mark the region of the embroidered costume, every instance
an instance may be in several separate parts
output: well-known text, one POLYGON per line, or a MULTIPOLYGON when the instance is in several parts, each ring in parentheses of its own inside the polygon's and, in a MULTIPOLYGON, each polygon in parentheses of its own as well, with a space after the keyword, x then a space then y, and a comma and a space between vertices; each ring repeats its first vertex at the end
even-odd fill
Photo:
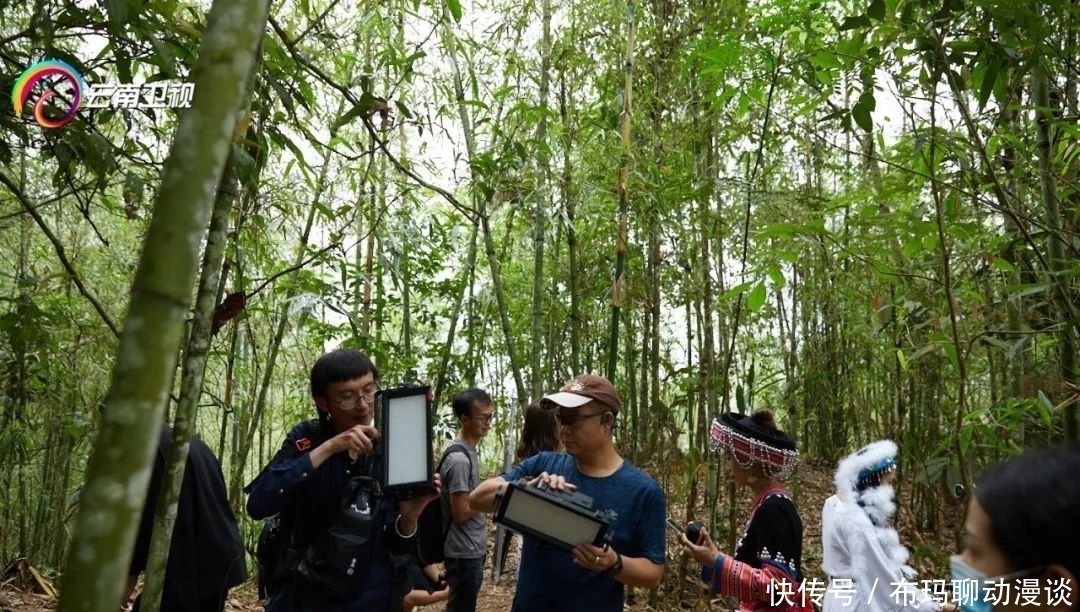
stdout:
MULTIPOLYGON (((719 554, 712 567, 703 567, 702 579, 710 583, 715 592, 738 598, 740 612, 776 611, 783 612, 809 612, 812 608, 802 589, 803 578, 801 570, 803 524, 789 495, 781 485, 775 484, 759 493, 733 556, 719 554)), ((799 456, 795 443, 785 434, 751 416, 727 413, 712 422, 710 434, 712 450, 727 455, 740 466, 746 469, 758 464, 767 476, 774 479, 788 478, 797 466, 799 456)))
POLYGON ((907 563, 909 554, 890 522, 895 512, 894 490, 891 484, 882 484, 882 477, 896 469, 897 446, 888 439, 864 447, 841 461, 835 476, 837 492, 825 502, 822 513, 823 568, 829 577, 822 612, 940 612, 942 605, 912 583, 915 572, 907 563))

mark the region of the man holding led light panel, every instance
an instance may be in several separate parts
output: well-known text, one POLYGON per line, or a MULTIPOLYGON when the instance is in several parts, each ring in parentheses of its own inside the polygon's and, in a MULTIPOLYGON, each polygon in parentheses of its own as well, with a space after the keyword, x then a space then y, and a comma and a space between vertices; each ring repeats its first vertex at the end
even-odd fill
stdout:
POLYGON ((470 496, 470 504, 476 511, 497 513, 495 518, 523 531, 525 540, 512 612, 575 611, 615 612, 624 608, 624 586, 655 588, 663 577, 665 557, 665 495, 657 482, 619 455, 613 444, 613 429, 622 403, 610 381, 598 375, 581 375, 540 401, 556 408, 565 452, 544 452, 526 459, 500 476, 483 481, 470 496), (548 503, 542 497, 566 498, 563 502, 548 503))
MULTIPOLYGON (((364 353, 350 349, 339 349, 319 357, 311 371, 309 387, 320 418, 300 423, 291 430, 280 450, 248 488, 247 513, 257 520, 278 514, 284 533, 285 550, 274 564, 279 583, 266 606, 267 612, 398 612, 402 607, 400 560, 407 558, 415 546, 417 519, 427 504, 438 497, 440 480, 437 475, 413 496, 399 497, 389 494, 401 471, 414 472, 400 461, 389 467, 390 475, 380 474, 374 454, 403 436, 400 426, 381 432, 374 427, 378 388, 376 367, 364 353), (342 558, 351 565, 338 573, 332 562, 342 558), (354 498, 345 494, 376 481, 354 498), (349 532, 359 524, 367 529, 367 533, 349 532)), ((405 410, 405 415, 427 413, 422 395, 417 410, 405 410)), ((411 392, 399 389, 382 393, 406 396, 411 392)), ((421 456, 424 467, 431 457, 421 456)))

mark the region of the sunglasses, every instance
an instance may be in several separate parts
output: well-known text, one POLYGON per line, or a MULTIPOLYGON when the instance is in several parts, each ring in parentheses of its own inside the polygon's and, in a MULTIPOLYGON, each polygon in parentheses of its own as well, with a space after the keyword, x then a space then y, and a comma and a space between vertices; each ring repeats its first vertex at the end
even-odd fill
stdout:
POLYGON ((575 428, 582 424, 586 420, 590 418, 603 416, 607 412, 597 412, 599 413, 567 415, 556 414, 556 419, 561 427, 575 428))

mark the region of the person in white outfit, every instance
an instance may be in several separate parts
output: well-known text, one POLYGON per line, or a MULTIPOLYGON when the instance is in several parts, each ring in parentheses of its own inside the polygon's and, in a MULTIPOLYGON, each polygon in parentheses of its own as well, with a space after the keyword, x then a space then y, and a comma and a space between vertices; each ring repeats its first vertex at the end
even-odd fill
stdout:
POLYGON ((897 447, 892 441, 883 440, 867 445, 839 462, 835 478, 837 493, 826 500, 822 512, 823 568, 829 579, 823 602, 823 612, 957 612, 954 603, 942 603, 916 586, 914 570, 907 564, 909 554, 891 523, 896 508, 892 483, 895 479, 897 447))

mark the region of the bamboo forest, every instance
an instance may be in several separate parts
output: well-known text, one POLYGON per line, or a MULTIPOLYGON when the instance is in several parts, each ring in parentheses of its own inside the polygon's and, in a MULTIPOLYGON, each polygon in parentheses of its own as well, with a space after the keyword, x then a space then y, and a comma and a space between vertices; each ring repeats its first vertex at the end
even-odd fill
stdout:
MULTIPOLYGON (((450 408, 456 393, 474 387, 488 392, 494 412, 478 452, 481 481, 514 466, 526 408, 586 373, 607 378, 622 401, 615 420, 554 427, 608 427, 617 453, 657 483, 676 525, 702 520, 720 552, 740 545, 751 502, 715 449, 715 417, 766 410, 798 446, 799 466, 784 484, 802 519, 802 574, 824 580, 821 505, 834 493, 837 462, 877 439, 897 443, 896 527, 920 579, 949 578, 949 556, 964 549, 966 505, 981 472, 1024 451, 1080 442, 1080 6, 1074 0, 646 0, 0 0, 0 611, 116 612, 127 608, 129 567, 144 512, 154 517, 140 609, 157 611, 180 490, 198 438, 216 459, 245 552, 245 580, 228 594, 228 610, 262 611, 255 560, 264 523, 249 512, 248 491, 299 423, 335 414, 319 403, 312 368, 323 354, 345 347, 370 356, 381 389, 427 386, 433 461, 467 425, 450 408), (172 432, 163 473, 154 467, 163 424, 172 432), (145 511, 152 484, 162 502, 145 511)), ((734 602, 709 591, 674 533, 664 530, 666 569, 657 586, 625 581, 625 610, 731 610, 734 602)), ((477 610, 511 610, 521 544, 486 517, 488 553, 477 610)))

